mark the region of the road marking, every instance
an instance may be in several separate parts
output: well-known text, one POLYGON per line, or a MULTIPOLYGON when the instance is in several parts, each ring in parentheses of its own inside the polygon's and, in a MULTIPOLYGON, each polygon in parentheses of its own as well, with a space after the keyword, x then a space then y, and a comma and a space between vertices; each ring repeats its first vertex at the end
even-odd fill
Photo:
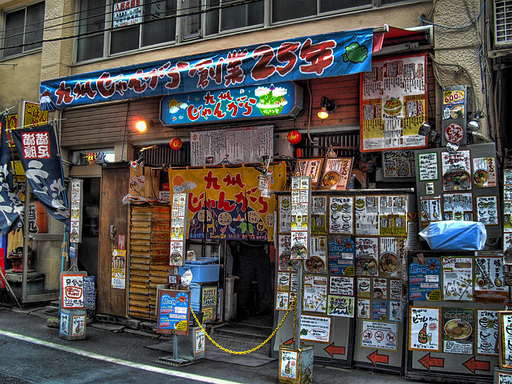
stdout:
POLYGON ((188 373, 177 371, 170 369, 166 369, 119 359, 81 350, 26 336, 6 331, 0 330, 0 335, 42 346, 55 349, 85 357, 91 358, 102 361, 116 364, 132 368, 145 370, 145 371, 199 381, 207 383, 218 384, 240 384, 240 383, 188 373))

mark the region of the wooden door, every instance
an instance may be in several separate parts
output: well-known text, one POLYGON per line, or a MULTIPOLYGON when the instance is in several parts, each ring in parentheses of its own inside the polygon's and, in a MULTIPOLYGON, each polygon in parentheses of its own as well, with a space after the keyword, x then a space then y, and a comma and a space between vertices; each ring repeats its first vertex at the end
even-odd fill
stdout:
MULTIPOLYGON (((125 164, 110 164, 102 170, 99 228, 99 249, 97 287, 98 291, 97 302, 97 309, 98 313, 127 317, 127 288, 122 289, 112 287, 112 251, 119 248, 119 236, 124 236, 124 250, 128 239, 128 214, 129 206, 122 203, 122 199, 129 190, 129 166, 125 164)), ((125 258, 125 276, 128 276, 127 256, 125 258)), ((126 288, 129 282, 125 281, 126 288)))

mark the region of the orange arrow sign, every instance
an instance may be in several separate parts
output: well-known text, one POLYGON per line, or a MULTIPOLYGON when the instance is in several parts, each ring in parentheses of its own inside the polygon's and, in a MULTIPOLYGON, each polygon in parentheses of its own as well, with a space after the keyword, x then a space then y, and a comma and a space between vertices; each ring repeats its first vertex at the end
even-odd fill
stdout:
POLYGON ((474 355, 473 357, 464 363, 464 366, 469 369, 472 373, 475 373, 475 369, 476 370, 490 371, 490 362, 488 361, 476 361, 474 355))
POLYGON ((430 353, 429 353, 419 360, 420 363, 430 370, 430 367, 444 367, 444 359, 442 358, 434 358, 430 356, 430 353))
POLYGON ((389 360, 389 356, 387 355, 379 355, 377 351, 376 351, 371 354, 367 356, 370 361, 372 361, 372 363, 376 365, 378 363, 388 364, 389 360))
POLYGON ((332 358, 334 354, 341 354, 341 355, 345 354, 345 347, 336 346, 335 347, 334 342, 325 348, 324 349, 332 358))
POLYGON ((290 339, 286 341, 282 344, 287 345, 293 344, 291 343, 295 340, 292 338, 290 338, 290 339))

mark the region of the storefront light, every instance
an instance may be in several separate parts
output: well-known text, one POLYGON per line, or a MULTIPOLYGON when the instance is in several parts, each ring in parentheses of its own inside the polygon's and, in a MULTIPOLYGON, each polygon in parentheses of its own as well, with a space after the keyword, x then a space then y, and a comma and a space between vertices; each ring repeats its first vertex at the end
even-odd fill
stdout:
POLYGON ((330 112, 333 112, 337 107, 335 101, 323 96, 321 99, 321 108, 317 115, 321 119, 327 119, 329 116, 330 112))
POLYGON ((135 126, 138 132, 143 133, 145 133, 149 127, 150 128, 152 126, 152 122, 151 120, 147 121, 143 119, 140 119, 136 121, 135 126))

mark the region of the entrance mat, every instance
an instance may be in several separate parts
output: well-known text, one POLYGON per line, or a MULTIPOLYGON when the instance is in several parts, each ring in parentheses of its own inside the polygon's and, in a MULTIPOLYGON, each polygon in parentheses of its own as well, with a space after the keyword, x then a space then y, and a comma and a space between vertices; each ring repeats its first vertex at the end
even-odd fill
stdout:
POLYGON ((214 347, 216 349, 207 349, 205 353, 205 359, 210 360, 223 362, 231 364, 241 365, 251 367, 256 367, 264 365, 276 360, 278 358, 265 357, 267 356, 256 354, 238 355, 230 354, 226 352, 220 350, 214 347))

